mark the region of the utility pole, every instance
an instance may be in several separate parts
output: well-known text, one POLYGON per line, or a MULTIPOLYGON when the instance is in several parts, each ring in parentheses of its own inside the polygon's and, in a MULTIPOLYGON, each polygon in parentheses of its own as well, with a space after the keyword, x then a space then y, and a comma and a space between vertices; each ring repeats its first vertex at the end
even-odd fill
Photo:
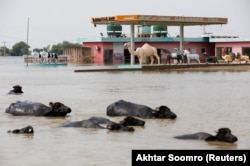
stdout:
POLYGON ((26 44, 28 45, 29 33, 29 19, 28 17, 27 30, 27 40, 26 44))
MULTIPOLYGON (((27 42, 26 43, 28 47, 28 43, 29 33, 29 19, 28 17, 27 30, 27 42)), ((28 60, 29 62, 28 56, 28 52, 27 55, 27 67, 28 65, 28 60)))
POLYGON ((4 53, 3 55, 4 57, 6 52, 6 48, 5 44, 8 42, 4 41, 3 40, 4 45, 3 49, 4 49, 4 53))

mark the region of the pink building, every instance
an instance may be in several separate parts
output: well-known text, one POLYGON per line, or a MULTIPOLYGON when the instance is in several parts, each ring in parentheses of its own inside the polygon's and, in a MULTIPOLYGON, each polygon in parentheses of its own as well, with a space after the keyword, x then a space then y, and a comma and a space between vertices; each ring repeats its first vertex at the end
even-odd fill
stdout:
MULTIPOLYGON (((200 55, 200 61, 204 63, 206 58, 201 53, 205 52, 209 55, 213 56, 217 56, 219 59, 224 53, 228 53, 232 52, 236 53, 238 52, 244 55, 250 56, 250 39, 244 39, 236 37, 232 37, 228 36, 224 37, 218 37, 210 36, 212 37, 188 38, 184 38, 183 49, 187 49, 192 53, 196 53, 200 55)), ((124 37, 103 37, 96 39, 78 39, 83 43, 83 47, 91 48, 91 55, 93 58, 95 64, 130 64, 130 54, 127 48, 124 48, 124 43, 130 42, 130 38, 124 37)), ((149 37, 145 38, 141 37, 137 37, 135 40, 135 48, 142 46, 145 42, 157 48, 159 54, 161 48, 167 49, 172 52, 175 52, 179 47, 179 38, 177 37, 172 38, 168 37, 149 37)), ((135 59, 135 63, 139 63, 137 59, 135 59)))
POLYGON ((212 37, 211 39, 210 37, 210 42, 216 43, 215 44, 215 55, 219 57, 224 55, 226 53, 232 52, 236 54, 236 53, 240 53, 242 55, 246 55, 250 56, 250 38, 241 38, 235 37, 229 38, 231 37, 223 38, 218 38, 212 37))

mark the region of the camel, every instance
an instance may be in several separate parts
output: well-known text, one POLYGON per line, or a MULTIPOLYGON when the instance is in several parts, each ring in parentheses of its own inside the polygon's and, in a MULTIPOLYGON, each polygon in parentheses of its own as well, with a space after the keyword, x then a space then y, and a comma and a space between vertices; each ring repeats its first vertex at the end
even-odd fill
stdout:
POLYGON ((151 66, 152 65, 154 61, 154 57, 156 57, 158 61, 158 64, 160 64, 160 59, 158 55, 157 50, 155 47, 148 45, 150 44, 145 43, 142 47, 138 47, 135 52, 131 49, 131 45, 130 43, 126 43, 125 42, 124 47, 127 47, 131 55, 134 55, 138 57, 140 65, 142 65, 142 60, 143 56, 151 57, 150 58, 151 62, 151 66))
POLYGON ((246 55, 242 55, 238 52, 237 51, 236 57, 234 61, 241 63, 241 61, 245 61, 245 63, 246 63, 250 62, 249 58, 250 57, 246 55))

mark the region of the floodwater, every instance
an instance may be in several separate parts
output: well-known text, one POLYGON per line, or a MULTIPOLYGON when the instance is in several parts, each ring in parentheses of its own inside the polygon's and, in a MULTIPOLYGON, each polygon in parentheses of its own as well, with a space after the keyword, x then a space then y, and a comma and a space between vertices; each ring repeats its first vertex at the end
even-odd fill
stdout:
MULTIPOLYGON (((250 126, 249 121, 250 117, 249 108, 250 94, 249 90, 250 80, 250 71, 229 71, 225 70, 217 71, 153 71, 103 72, 75 73, 74 70, 88 68, 88 66, 79 66, 73 65, 53 67, 45 67, 25 66, 22 57, 0 57, 0 119, 1 123, 0 128, 1 139, 0 144, 0 165, 7 166, 51 166, 58 165, 62 166, 109 165, 131 165, 131 149, 138 149, 249 149, 250 126), (167 105, 178 116, 176 120, 155 120, 146 119, 145 127, 135 127, 134 133, 122 132, 113 132, 103 129, 62 128, 58 126, 67 121, 82 120, 94 116, 106 117, 106 107, 111 103, 121 99, 147 105, 153 108, 162 105, 167 105), (27 100, 47 104, 51 101, 54 102, 59 101, 71 107, 72 112, 64 118, 26 117, 18 117, 5 113, 5 110, 12 102, 27 100), (176 135, 191 133, 202 131, 214 134, 219 127, 227 127, 231 129, 233 134, 239 138, 235 144, 217 142, 209 143, 199 140, 177 140, 172 137, 176 135), (7 133, 8 130, 21 128, 31 124, 36 132, 32 135, 18 135, 7 133), (20 95, 6 95, 16 83, 22 85, 24 94, 20 95)), ((117 122, 124 117, 107 117, 117 122)))

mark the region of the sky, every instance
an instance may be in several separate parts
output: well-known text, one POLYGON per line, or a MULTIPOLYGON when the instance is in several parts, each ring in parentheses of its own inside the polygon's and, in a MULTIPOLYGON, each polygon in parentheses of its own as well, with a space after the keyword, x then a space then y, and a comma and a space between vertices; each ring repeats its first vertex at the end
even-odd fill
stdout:
MULTIPOLYGON (((228 24, 224 25, 218 25, 206 26, 205 31, 214 35, 250 37, 250 11, 249 13, 250 0, 164 0, 128 0, 124 1, 120 0, 0 0, 0 47, 5 46, 10 48, 18 42, 22 41, 27 42, 32 49, 45 47, 60 43, 63 41, 76 42, 78 38, 91 38, 100 37, 100 32, 106 35, 106 25, 98 25, 94 27, 90 20, 94 17, 112 16, 129 14, 150 15, 179 16, 210 17, 224 17, 228 18, 228 24), (29 31, 27 30, 29 26, 29 31)), ((203 34, 204 30, 202 26, 184 27, 185 37, 199 37, 203 34)), ((175 36, 179 34, 179 27, 168 27, 168 32, 170 36, 175 36)), ((123 26, 123 33, 129 34, 129 26, 123 26)))

